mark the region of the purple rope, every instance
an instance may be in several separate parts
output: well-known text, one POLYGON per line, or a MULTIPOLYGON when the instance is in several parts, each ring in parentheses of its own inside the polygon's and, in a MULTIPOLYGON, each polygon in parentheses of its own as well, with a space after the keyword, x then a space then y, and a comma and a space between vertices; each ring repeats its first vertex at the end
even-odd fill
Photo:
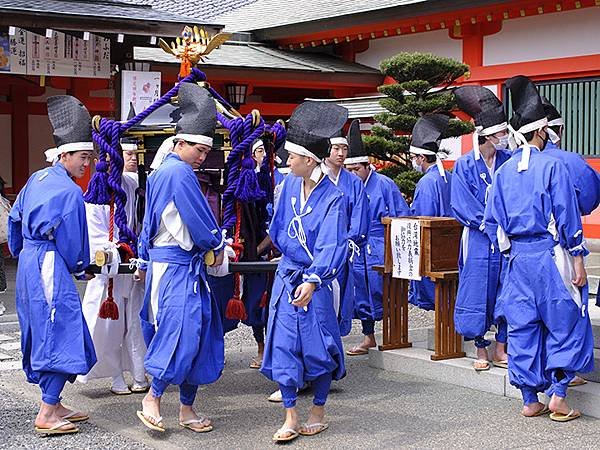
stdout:
POLYGON ((264 198, 265 192, 260 188, 254 169, 255 163, 252 157, 252 143, 264 133, 265 127, 262 117, 257 127, 253 128, 252 123, 252 115, 248 114, 245 118, 229 119, 218 113, 218 121, 229 130, 232 149, 227 159, 228 172, 227 177, 227 187, 223 195, 223 219, 222 228, 226 230, 234 227, 236 219, 235 201, 250 202, 264 198))
MULTIPOLYGON (((197 68, 193 68, 191 74, 184 78, 175 86, 149 107, 131 119, 124 123, 103 118, 100 123, 100 128, 99 132, 93 131, 93 139, 99 147, 99 159, 96 165, 96 172, 91 179, 84 197, 85 202, 92 204, 105 205, 110 203, 111 196, 114 196, 115 208, 114 217, 115 225, 119 228, 120 240, 128 243, 133 250, 137 249, 137 238, 135 234, 127 225, 127 217, 125 209, 126 199, 126 194, 122 187, 122 173, 124 162, 121 155, 120 138, 125 131, 146 118, 153 112, 170 101, 177 93, 182 82, 194 82, 207 80, 205 74, 197 68)), ((216 91, 210 89, 214 97, 216 91)))

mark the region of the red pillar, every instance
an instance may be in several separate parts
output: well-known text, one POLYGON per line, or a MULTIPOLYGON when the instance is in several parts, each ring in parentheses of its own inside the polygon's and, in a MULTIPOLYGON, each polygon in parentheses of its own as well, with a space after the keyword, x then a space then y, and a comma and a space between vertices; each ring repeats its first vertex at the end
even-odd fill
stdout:
POLYGON ((15 85, 11 85, 10 90, 10 97, 12 105, 11 131, 12 139, 12 184, 14 192, 18 192, 25 184, 29 175, 29 153, 28 130, 28 110, 27 106, 28 98, 27 90, 15 85))

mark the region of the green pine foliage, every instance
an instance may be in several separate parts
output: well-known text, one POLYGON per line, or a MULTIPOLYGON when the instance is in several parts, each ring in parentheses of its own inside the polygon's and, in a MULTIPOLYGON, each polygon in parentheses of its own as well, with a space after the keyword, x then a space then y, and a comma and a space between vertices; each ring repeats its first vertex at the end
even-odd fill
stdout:
MULTIPOLYGON (((387 111, 374 117, 384 127, 374 126, 371 136, 365 136, 365 145, 370 155, 403 167, 394 178, 401 189, 407 196, 412 197, 416 183, 422 175, 412 170, 409 158, 410 135, 418 118, 425 114, 436 113, 444 113, 452 116, 451 112, 456 106, 454 97, 449 86, 458 78, 468 73, 469 67, 459 61, 431 54, 413 53, 401 53, 391 58, 383 60, 380 65, 380 69, 383 74, 394 79, 397 83, 378 87, 379 91, 387 96, 379 102, 387 111)), ((453 119, 450 124, 446 137, 456 137, 473 132, 472 123, 453 119)))

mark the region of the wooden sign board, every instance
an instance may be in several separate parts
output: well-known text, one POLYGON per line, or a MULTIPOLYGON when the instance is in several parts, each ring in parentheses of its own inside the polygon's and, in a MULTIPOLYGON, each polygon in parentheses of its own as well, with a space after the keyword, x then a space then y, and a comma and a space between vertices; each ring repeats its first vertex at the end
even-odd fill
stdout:
MULTIPOLYGON (((430 273, 437 273, 447 271, 456 271, 458 268, 458 260, 462 230, 462 225, 452 218, 442 217, 410 217, 410 219, 418 219, 420 223, 421 246, 420 259, 420 274, 428 277, 430 273)), ((393 273, 393 257, 391 245, 391 224, 394 218, 388 217, 383 217, 382 222, 385 226, 385 238, 386 246, 384 252, 384 273, 393 273)))

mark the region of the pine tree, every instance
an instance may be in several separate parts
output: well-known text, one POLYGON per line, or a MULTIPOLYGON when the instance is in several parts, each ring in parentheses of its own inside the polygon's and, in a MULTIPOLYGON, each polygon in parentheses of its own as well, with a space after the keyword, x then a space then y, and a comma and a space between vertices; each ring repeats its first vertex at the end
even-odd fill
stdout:
MULTIPOLYGON (((402 186, 403 192, 412 197, 415 181, 414 174, 403 174, 411 168, 409 157, 410 135, 418 118, 428 113, 444 113, 452 116, 451 112, 456 106, 454 97, 450 88, 455 80, 468 73, 469 66, 455 60, 431 54, 413 53, 401 53, 391 58, 383 60, 379 66, 383 75, 393 78, 397 83, 380 86, 377 90, 387 96, 379 102, 388 111, 374 116, 376 120, 384 126, 373 126, 372 135, 364 137, 365 145, 370 155, 378 159, 396 164, 400 173, 396 178, 397 183, 402 186)), ((453 118, 445 138, 456 137, 473 132, 473 124, 453 118)))

